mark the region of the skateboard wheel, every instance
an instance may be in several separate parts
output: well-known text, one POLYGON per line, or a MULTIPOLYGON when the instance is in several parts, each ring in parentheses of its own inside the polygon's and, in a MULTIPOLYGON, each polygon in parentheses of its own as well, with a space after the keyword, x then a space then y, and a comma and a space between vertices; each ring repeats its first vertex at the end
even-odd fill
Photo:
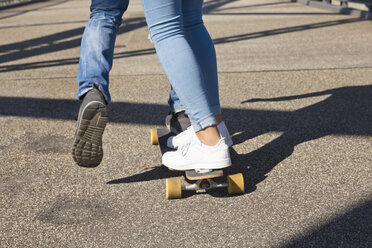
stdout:
POLYGON ((182 191, 181 184, 181 180, 176 178, 169 178, 171 179, 166 179, 166 198, 169 199, 178 199, 182 197, 182 191))
POLYGON ((158 142, 157 129, 151 129, 151 144, 154 145, 158 145, 158 142))
POLYGON ((228 194, 243 194, 244 192, 244 179, 242 173, 237 173, 239 174, 229 175, 227 176, 228 186, 228 194))

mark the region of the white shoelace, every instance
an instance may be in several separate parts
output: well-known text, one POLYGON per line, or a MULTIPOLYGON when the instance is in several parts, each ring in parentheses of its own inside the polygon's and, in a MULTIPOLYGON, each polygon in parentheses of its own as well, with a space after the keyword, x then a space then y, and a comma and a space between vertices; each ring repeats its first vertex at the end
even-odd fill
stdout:
POLYGON ((187 153, 191 144, 192 143, 187 143, 180 148, 181 154, 183 157, 186 156, 187 153))

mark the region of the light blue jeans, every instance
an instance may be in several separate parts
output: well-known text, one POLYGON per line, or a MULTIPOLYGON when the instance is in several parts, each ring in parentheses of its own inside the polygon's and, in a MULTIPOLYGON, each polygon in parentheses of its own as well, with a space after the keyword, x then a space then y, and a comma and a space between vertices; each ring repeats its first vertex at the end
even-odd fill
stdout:
MULTIPOLYGON (((202 21, 202 8, 203 0, 142 0, 149 31, 161 64, 171 84, 171 90, 168 102, 171 110, 177 112, 185 109, 196 132, 216 123, 214 116, 221 113, 219 100, 216 57, 213 43, 202 21)), ((91 7, 91 19, 87 25, 83 35, 78 73, 78 81, 79 87, 77 95, 80 97, 93 87, 93 83, 98 82, 107 102, 110 102, 109 86, 109 72, 112 66, 113 52, 117 30, 121 23, 121 18, 127 7, 129 0, 103 0, 99 1, 93 0, 91 7)))

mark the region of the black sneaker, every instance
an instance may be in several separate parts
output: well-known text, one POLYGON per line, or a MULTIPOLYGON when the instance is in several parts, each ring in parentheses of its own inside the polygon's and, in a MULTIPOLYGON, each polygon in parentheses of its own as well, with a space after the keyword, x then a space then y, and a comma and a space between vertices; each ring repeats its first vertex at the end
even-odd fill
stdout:
POLYGON ((84 167, 95 167, 99 165, 103 158, 102 137, 108 118, 106 103, 102 93, 98 90, 98 86, 96 83, 93 89, 88 92, 84 97, 80 107, 76 130, 75 133, 72 150, 72 154, 73 158, 78 165, 84 167))
POLYGON ((181 133, 181 132, 186 130, 191 124, 189 118, 185 112, 186 111, 181 111, 176 113, 172 112, 168 112, 170 113, 166 116, 165 123, 167 127, 172 133, 177 134, 181 133))

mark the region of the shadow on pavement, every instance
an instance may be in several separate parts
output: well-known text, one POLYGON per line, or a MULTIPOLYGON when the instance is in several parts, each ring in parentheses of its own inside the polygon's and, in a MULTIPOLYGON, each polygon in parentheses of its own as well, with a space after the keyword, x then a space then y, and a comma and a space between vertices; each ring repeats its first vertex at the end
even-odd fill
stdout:
POLYGON ((0 26, 0 30, 5 29, 13 29, 17 28, 32 27, 48 26, 63 25, 73 24, 86 23, 86 20, 82 20, 80 21, 76 21, 58 22, 41 23, 35 24, 28 24, 28 23, 20 25, 14 25, 4 26, 0 26))
POLYGON ((203 4, 203 14, 207 14, 227 4, 238 1, 239 0, 213 0, 215 1, 210 1, 203 4))
MULTIPOLYGON (((85 27, 79 27, 69 30, 60 32, 53 34, 0 46, 0 64, 26 58, 59 51, 79 47, 81 42, 81 37, 85 27)), ((330 21, 308 24, 256 32, 223 37, 212 40, 216 45, 221 44, 259 38, 288 33, 327 27, 365 21, 364 19, 356 18, 330 21)), ((77 64, 79 60, 78 56, 71 58, 66 58, 55 60, 50 60, 26 63, 0 66, 0 72, 6 72, 58 66, 77 64)), ((146 26, 146 22, 144 17, 138 17, 134 18, 124 18, 123 24, 119 30, 118 35, 146 26)), ((236 1, 237 0, 221 0, 209 2, 205 4, 203 10, 205 14, 224 14, 215 10, 226 4, 236 1)), ((151 48, 117 53, 114 56, 115 59, 129 57, 155 54, 155 49, 151 48)), ((282 13, 264 13, 270 15, 284 14, 282 13)), ((283 13, 286 14, 302 14, 300 13, 283 13)), ((264 14, 262 13, 251 13, 254 14, 264 14)))
MULTIPOLYGON (((85 28, 86 27, 80 27, 69 30, 60 32, 54 34, 32 39, 27 40, 4 45, 0 45, 0 63, 4 63, 17 60, 49 53, 61 51, 80 46, 81 40, 81 36, 85 28)), ((130 18, 125 20, 123 27, 119 30, 118 35, 125 32, 129 32, 136 29, 146 26, 146 22, 144 17, 137 18, 130 18)), ((78 58, 73 58, 76 63, 78 58)), ((26 66, 25 69, 33 69, 26 66)), ((64 65, 60 63, 56 65, 64 65)), ((5 71, 1 68, 0 71, 5 71)), ((5 70, 6 71, 13 71, 11 70, 5 70)), ((20 69, 21 67, 17 67, 20 69)))
MULTIPOLYGON (((272 102, 286 101, 321 96, 328 96, 326 99, 295 111, 279 111, 224 108, 223 113, 231 133, 237 133, 233 138, 235 145, 263 134, 274 131, 283 132, 281 136, 249 154, 239 154, 232 149, 233 166, 228 173, 243 172, 246 182, 247 193, 254 191, 257 186, 275 166, 292 154, 295 146, 301 143, 329 135, 341 135, 372 136, 372 85, 337 88, 308 94, 264 99, 259 98, 242 101, 242 103, 271 101, 272 102)), ((282 248, 297 247, 369 247, 372 243, 371 235, 372 201, 370 200, 322 226, 317 227, 282 246, 282 248)), ((73 120, 78 110, 78 101, 74 100, 6 97, 0 97, 0 115, 39 118, 73 120)), ((120 123, 136 123, 152 125, 163 125, 163 116, 167 113, 168 109, 167 105, 144 104, 120 102, 111 103, 110 112, 111 122, 120 123)), ((173 177, 183 175, 179 172, 172 172, 162 166, 153 167, 142 173, 109 181, 107 184, 115 184, 154 180, 173 177)), ((206 192, 217 197, 227 197, 226 193, 219 189, 206 192)))
MULTIPOLYGON (((264 101, 286 101, 321 96, 328 96, 325 100, 295 111, 281 111, 238 109, 223 109, 224 118, 228 124, 231 133, 238 133, 232 137, 235 145, 269 132, 282 132, 282 135, 258 149, 247 154, 239 154, 232 149, 231 154, 234 166, 227 173, 242 172, 246 179, 247 192, 254 191, 257 186, 275 166, 292 154, 295 146, 302 143, 329 135, 345 135, 372 136, 372 91, 372 85, 344 87, 308 94, 268 99, 250 99, 241 103, 264 101)), ((161 105, 143 105, 119 103, 114 103, 112 107, 114 113, 113 122, 126 122, 161 125, 168 107, 161 105), (144 120, 143 116, 151 116, 144 120), (164 112, 163 116, 157 113, 164 112)), ((155 167, 150 170, 140 174, 112 181, 108 183, 124 183, 136 181, 145 181, 168 177, 171 173, 164 173, 163 168, 155 167)))
MULTIPOLYGON (((280 111, 245 109, 237 109, 227 108, 223 109, 223 114, 231 133, 236 134, 233 138, 234 144, 239 144, 269 132, 282 132, 282 135, 258 149, 247 154, 239 154, 232 149, 231 154, 234 166, 228 171, 229 173, 242 172, 246 180, 247 192, 254 191, 257 186, 275 166, 292 154, 295 146, 302 143, 329 135, 345 135, 372 136, 372 85, 345 87, 301 95, 267 99, 249 99, 241 103, 265 101, 286 101, 321 96, 328 96, 325 100, 295 111, 280 111)), ((7 116, 17 116, 35 118, 74 120, 79 107, 78 100, 72 100, 6 97, 0 97, 0 115, 7 116)), ((169 108, 165 105, 122 102, 113 102, 110 106, 110 121, 116 123, 127 123, 163 126, 163 118, 167 113, 169 108)), ((147 171, 133 176, 114 180, 107 183, 126 183, 153 180, 175 176, 175 173, 169 173, 161 167, 154 167, 147 171)))
POLYGON ((309 30, 328 27, 333 26, 347 24, 356 22, 367 21, 359 18, 354 18, 352 19, 344 19, 331 21, 321 22, 309 24, 295 26, 282 28, 263 31, 243 34, 218 38, 213 40, 214 44, 218 44, 234 42, 245 40, 260 38, 264 37, 289 33, 309 30))
MULTIPOLYGON (((231 154, 234 166, 228 171, 229 173, 242 172, 246 180, 247 192, 254 191, 257 186, 275 166, 292 154, 295 146, 302 143, 329 135, 345 135, 372 136, 372 85, 345 87, 301 95, 267 99, 249 99, 241 103, 265 101, 286 101, 321 96, 328 96, 325 100, 295 111, 280 111, 224 108, 223 114, 231 133, 236 134, 233 138, 234 144, 239 144, 269 132, 282 132, 282 135, 258 149, 247 154, 239 154, 232 149, 231 154)), ((6 97, 0 97, 0 115, 36 118, 74 120, 79 107, 78 100, 73 100, 6 97)), ((169 108, 165 105, 122 102, 113 102, 110 106, 110 122, 119 123, 128 123, 163 126, 163 118, 167 113, 169 108)), ((175 176, 174 172, 170 173, 160 167, 154 167, 149 170, 140 174, 111 181, 108 183, 126 183, 153 180, 175 176)))
MULTIPOLYGON (((345 135, 372 136, 372 93, 372 85, 363 86, 345 87, 302 95, 268 99, 253 99, 247 100, 241 103, 264 101, 286 101, 319 96, 330 95, 325 100, 295 111, 281 111, 238 109, 223 109, 223 114, 231 133, 239 133, 232 137, 235 145, 269 132, 282 132, 282 135, 258 149, 247 154, 239 154, 232 148, 231 155, 234 166, 227 170, 228 174, 243 172, 247 193, 254 191, 259 183, 265 179, 267 174, 278 164, 292 154, 296 145, 330 135, 345 135)), ((109 184, 118 183, 126 183, 153 180, 170 177, 170 175, 179 176, 160 167, 154 167, 145 172, 127 177, 110 181, 109 184)), ((213 195, 222 197, 227 195, 217 190, 213 195)), ((162 118, 157 118, 155 124, 162 124, 162 118)), ((162 112, 166 113, 167 109, 164 105, 162 112)), ((155 113, 147 107, 148 113, 155 113)), ((124 121, 119 118, 115 121, 120 122, 124 121)))
MULTIPOLYGON (((235 145, 269 132, 283 132, 281 136, 254 151, 247 154, 239 154, 232 149, 231 154, 234 166, 229 169, 228 174, 240 172, 244 174, 246 189, 246 193, 253 192, 259 183, 265 180, 267 174, 277 165, 292 154, 295 146, 305 142, 329 135, 372 136, 372 85, 345 87, 300 95, 263 99, 249 99, 242 102, 243 105, 250 102, 277 101, 286 101, 321 96, 328 96, 326 99, 295 111, 279 111, 223 108, 224 117, 231 132, 238 134, 232 137, 235 145)), ((371 199, 365 203, 322 226, 316 227, 308 233, 303 234, 299 237, 282 246, 283 248, 292 247, 355 247, 356 243, 362 245, 357 247, 367 247, 372 242, 370 234, 372 213, 371 199)), ((74 120, 78 107, 78 101, 74 100, 4 97, 0 97, 0 115, 5 116, 74 120)), ((110 116, 111 122, 120 123, 135 123, 151 125, 163 125, 163 119, 169 108, 165 105, 113 102, 110 108, 110 116)), ((182 172, 170 171, 163 166, 155 166, 141 173, 109 181, 107 184, 120 184, 161 179, 182 176, 182 172)), ((226 192, 220 188, 206 192, 215 197, 227 197, 226 192)), ((187 193, 186 197, 192 196, 192 193, 187 193)))
POLYGON ((38 11, 46 8, 56 6, 67 2, 70 0, 58 0, 54 1, 44 0, 33 0, 35 1, 25 2, 13 5, 3 6, 0 9, 1 13, 10 13, 10 15, 0 16, 0 20, 1 20, 5 19, 24 14, 34 11, 38 11), (8 10, 11 9, 21 7, 25 7, 23 6, 27 5, 31 7, 34 3, 38 4, 42 3, 42 6, 39 5, 38 7, 34 8, 23 8, 19 10, 11 11, 8 10))
POLYGON ((301 247, 305 248, 310 247, 318 248, 327 247, 372 247, 372 204, 372 200, 370 199, 359 206, 324 225, 313 230, 308 233, 302 235, 296 239, 291 241, 287 244, 280 247, 282 248, 290 248, 301 247))
MULTIPOLYGON (((230 7, 214 9, 213 12, 218 12, 222 11, 231 10, 251 8, 263 7, 270 6, 278 5, 289 4, 293 2, 291 1, 287 1, 289 2, 273 2, 269 3, 255 4, 245 5, 241 5, 234 7, 230 7)), ((207 11, 206 14, 208 13, 207 11)))
POLYGON ((325 16, 335 15, 339 15, 339 13, 321 13, 315 12, 311 13, 307 12, 280 12, 276 13, 266 12, 253 12, 249 13, 235 12, 230 13, 230 12, 225 13, 223 12, 219 12, 215 13, 208 14, 210 15, 215 15, 228 16, 226 15, 235 16, 239 16, 248 15, 255 16, 272 15, 270 16, 278 15, 276 16, 283 15, 289 15, 287 16, 294 15, 298 15, 305 16, 309 15, 318 16, 322 15, 325 16))
MULTIPOLYGON (((85 24, 84 27, 81 27, 36 38, 13 43, 0 46, 0 64, 26 58, 59 51, 79 47, 81 42, 81 37, 85 28, 85 24)), ((124 18, 123 24, 120 28, 117 34, 119 35, 125 32, 129 32, 136 29, 146 26, 146 22, 144 17, 138 17, 134 18, 124 18)), ((0 72, 7 71, 11 71, 37 68, 44 67, 49 67, 49 61, 44 61, 40 62, 34 62, 29 64, 13 65, 0 68, 0 72)), ((236 1, 237 0, 218 0, 204 5, 204 11, 207 13, 215 9, 228 3, 236 1)), ((0 17, 0 20, 6 18, 22 14, 63 3, 69 0, 64 0, 42 7, 17 12, 9 16, 0 17)), ((78 58, 70 58, 59 61, 51 61, 51 66, 59 66, 78 62, 78 58)), ((155 53, 154 49, 146 49, 144 50, 135 51, 135 55, 141 55, 148 54, 149 50, 151 54, 155 53)), ((132 54, 134 51, 125 52, 124 56, 120 54, 116 54, 117 57, 126 57, 126 53, 132 54)))
MULTIPOLYGON (((10 44, 0 46, 0 64, 16 60, 39 55, 49 53, 80 46, 80 37, 84 30, 84 27, 78 28, 38 38, 10 44)), ((363 21, 366 21, 357 17, 353 19, 347 19, 308 24, 290 27, 269 30, 224 37, 213 39, 214 44, 216 45, 252 39, 262 38, 268 36, 278 35, 288 33, 308 30, 363 21)), ((79 57, 54 60, 47 60, 43 61, 0 66, 0 72, 6 72, 60 66, 79 63, 79 57)), ((128 51, 114 54, 114 59, 155 54, 155 49, 152 48, 138 50, 128 51)), ((121 29, 118 34, 130 31, 146 25, 145 18, 132 18, 125 21, 125 27, 121 29)))
MULTIPOLYGON (((244 132, 234 137, 235 145, 257 136, 271 131, 284 132, 281 136, 265 145, 257 150, 245 155, 241 155, 234 153, 231 155, 241 164, 246 164, 250 167, 240 166, 246 169, 247 187, 254 187, 266 178, 266 174, 272 170, 275 166, 292 154, 295 146, 302 143, 330 135, 347 135, 372 136, 372 98, 368 95, 372 93, 372 85, 365 86, 345 87, 302 95, 268 99, 250 99, 241 103, 264 101, 286 101, 312 97, 329 95, 329 97, 322 101, 304 108, 291 112, 280 112, 274 111, 270 113, 266 111, 253 114, 247 121, 244 132)), ((227 120, 237 120, 232 116, 224 115, 227 120)), ((234 129, 239 123, 233 125, 234 129)))

